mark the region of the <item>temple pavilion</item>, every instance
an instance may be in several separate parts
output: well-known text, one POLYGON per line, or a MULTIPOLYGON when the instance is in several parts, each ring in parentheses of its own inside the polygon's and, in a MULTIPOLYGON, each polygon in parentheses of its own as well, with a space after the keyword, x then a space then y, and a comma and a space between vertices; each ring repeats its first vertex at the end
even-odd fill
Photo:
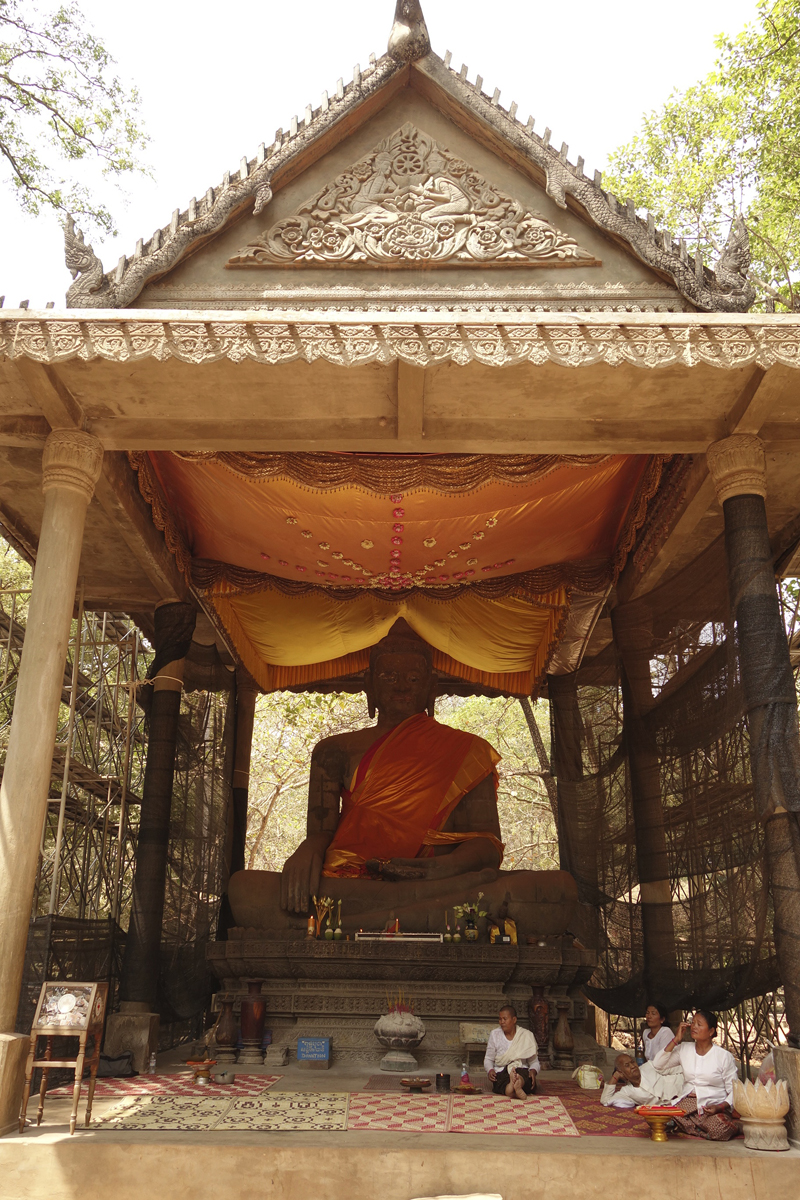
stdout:
MULTIPOLYGON (((176 723, 186 665, 201 651, 227 681, 236 743, 224 766, 230 787, 225 840, 225 877, 243 867, 255 695, 278 690, 360 691, 371 648, 401 617, 431 647, 442 694, 550 698, 553 760, 535 759, 551 786, 562 868, 574 876, 587 921, 558 947, 521 947, 504 980, 524 1003, 538 951, 576 1021, 585 1019, 587 998, 603 1010, 636 1016, 656 991, 673 1010, 702 1002, 724 1008, 783 987, 783 1020, 796 1056, 800 1029, 800 744, 793 667, 775 580, 800 573, 800 315, 754 313, 745 223, 736 221, 719 262, 707 264, 584 171, 584 162, 459 64, 432 51, 418 0, 399 0, 388 48, 304 111, 107 270, 71 222, 66 229, 67 311, 0 311, 0 517, 4 536, 36 566, 0 804, 0 1129, 16 1121, 26 1040, 14 1033, 76 592, 85 611, 128 613, 153 644, 148 750, 121 999, 145 1014, 159 1009, 159 958, 176 723)), ((221 987, 258 973, 286 1023, 337 1011, 329 977, 325 1001, 303 1009, 269 981, 302 976, 292 954, 241 941, 226 917, 207 953, 221 987)), ((420 990, 448 979, 466 993, 471 976, 436 973, 417 970, 420 990)), ((484 973, 492 1007, 505 984, 484 973)))

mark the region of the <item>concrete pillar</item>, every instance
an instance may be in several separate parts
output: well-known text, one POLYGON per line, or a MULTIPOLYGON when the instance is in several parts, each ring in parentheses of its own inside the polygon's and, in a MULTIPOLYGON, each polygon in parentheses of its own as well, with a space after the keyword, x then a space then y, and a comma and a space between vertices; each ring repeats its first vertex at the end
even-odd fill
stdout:
POLYGON ((103 447, 96 437, 78 430, 55 430, 48 436, 43 455, 44 511, 0 800, 0 1032, 11 1032, 15 1026, 42 829, 45 817, 71 621, 73 614, 86 511, 102 467, 103 447))
POLYGON ((786 1015, 790 1030, 790 1043, 800 1047, 800 781, 800 732, 798 728, 797 701, 785 627, 781 618, 766 517, 766 462, 762 441, 753 435, 739 434, 710 445, 707 455, 708 465, 724 515, 731 607, 736 624, 740 671, 749 723, 751 769, 755 794, 765 826, 766 856, 773 902, 775 939, 785 996, 786 1015))
POLYGON ((255 708, 259 690, 249 673, 239 668, 236 673, 236 715, 232 797, 232 834, 229 875, 245 868, 245 852, 248 816, 248 795, 255 708))
POLYGON ((196 615, 192 604, 177 602, 161 604, 155 612, 155 633, 156 655, 150 669, 153 686, 148 728, 148 745, 137 847, 130 923, 127 936, 120 991, 121 1000, 146 1006, 151 1009, 157 1009, 161 938, 165 893, 176 746, 185 661, 191 642, 196 615))

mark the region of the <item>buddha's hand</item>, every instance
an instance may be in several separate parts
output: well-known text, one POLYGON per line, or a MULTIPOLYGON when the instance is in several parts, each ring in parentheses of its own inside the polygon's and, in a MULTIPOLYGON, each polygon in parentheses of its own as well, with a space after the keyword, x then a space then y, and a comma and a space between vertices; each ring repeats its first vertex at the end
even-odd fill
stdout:
POLYGON ((395 882, 425 879, 430 877, 429 860, 403 859, 373 859, 367 861, 366 866, 369 873, 376 878, 395 882))
POLYGON ((319 887, 326 849, 330 841, 330 835, 312 835, 307 837, 285 864, 281 874, 281 908, 286 911, 305 914, 310 910, 311 897, 319 892, 319 887))

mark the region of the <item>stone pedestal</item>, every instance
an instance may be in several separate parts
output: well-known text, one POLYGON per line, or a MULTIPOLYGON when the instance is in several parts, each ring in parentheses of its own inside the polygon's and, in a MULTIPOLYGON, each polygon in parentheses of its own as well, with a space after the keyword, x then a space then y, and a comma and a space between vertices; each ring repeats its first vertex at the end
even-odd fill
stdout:
POLYGON ((249 1045, 244 1047, 239 1051, 238 1060, 238 1066, 251 1065, 261 1066, 264 1062, 264 1052, 254 1046, 249 1045))
POLYGON ((275 1045, 271 1045, 267 1047, 264 1058, 264 1067, 282 1067, 288 1064, 289 1058, 289 1051, 287 1047, 282 1047, 275 1045))
MULTIPOLYGON (((586 1002, 577 991, 592 975, 596 959, 593 951, 575 949, 572 938, 564 938, 544 947, 520 945, 340 942, 251 938, 231 929, 228 941, 208 945, 207 962, 223 986, 213 999, 216 1012, 224 1001, 232 1000, 237 1012, 246 992, 245 980, 257 976, 265 980, 262 988, 272 1040, 264 1065, 284 1065, 272 1057, 285 1050, 293 1059, 297 1037, 331 1037, 334 1065, 348 1063, 376 1071, 384 1054, 373 1031, 376 1019, 386 1008, 386 992, 402 989, 425 1024, 425 1039, 414 1052, 414 1065, 400 1067, 404 1072, 457 1071, 465 1055, 458 1027, 465 1022, 495 1025, 500 1005, 511 1002, 523 1016, 532 996, 531 984, 542 985, 555 1017, 557 999, 567 998, 569 1019, 585 1022, 586 1002)), ((605 1052, 585 1034, 586 1045, 575 1046, 575 1062, 605 1062, 605 1052)))
POLYGON ((0 1033, 0 1136, 18 1128, 18 1124, 24 1084, 26 1062, 31 1039, 26 1035, 14 1033, 0 1033))
POLYGON ((416 1074, 420 1068, 416 1058, 409 1051, 393 1049, 387 1052, 380 1061, 380 1070, 390 1072, 401 1072, 405 1074, 416 1074))
POLYGON ((783 1118, 772 1120, 741 1116, 744 1135, 744 1145, 749 1149, 771 1152, 789 1150, 790 1146, 787 1137, 785 1122, 783 1118))
POLYGON ((110 1014, 107 1018, 103 1052, 111 1058, 125 1052, 132 1052, 134 1069, 143 1074, 148 1072, 150 1055, 158 1050, 160 1020, 158 1014, 146 1011, 146 1005, 135 1002, 122 1002, 120 1012, 110 1014))
POLYGON ((774 1051, 774 1058, 776 1070, 776 1078, 787 1081, 789 1092, 790 1108, 786 1118, 786 1125, 790 1143, 795 1148, 800 1149, 800 1050, 785 1046, 779 1046, 774 1051))

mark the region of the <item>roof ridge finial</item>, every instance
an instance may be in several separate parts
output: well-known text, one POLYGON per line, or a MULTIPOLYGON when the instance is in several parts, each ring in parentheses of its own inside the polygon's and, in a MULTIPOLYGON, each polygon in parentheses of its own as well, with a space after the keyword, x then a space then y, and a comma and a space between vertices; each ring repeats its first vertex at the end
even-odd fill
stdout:
POLYGON ((397 0, 394 21, 388 44, 388 54, 397 60, 408 63, 424 58, 432 50, 427 28, 421 6, 420 0, 397 0))

